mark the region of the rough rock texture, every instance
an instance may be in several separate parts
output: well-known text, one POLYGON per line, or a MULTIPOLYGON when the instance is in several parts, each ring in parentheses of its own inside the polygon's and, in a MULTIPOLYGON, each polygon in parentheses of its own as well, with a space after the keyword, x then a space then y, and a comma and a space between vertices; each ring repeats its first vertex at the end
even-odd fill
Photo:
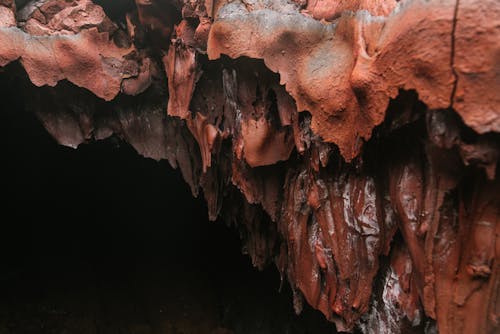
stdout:
POLYGON ((47 87, 27 89, 33 111, 60 144, 76 147, 82 143, 115 135, 130 143, 142 156, 167 160, 181 171, 195 196, 202 190, 212 219, 219 217, 237 226, 255 266, 260 268, 273 261, 294 290, 294 307, 298 313, 304 301, 320 311, 341 330, 360 329, 368 333, 438 332, 443 333, 497 333, 500 329, 500 179, 497 165, 500 149, 500 5, 497 0, 315 1, 261 0, 212 1, 136 0, 136 7, 112 21, 110 11, 89 0, 60 0, 18 1, 0 0, 0 67, 19 60, 34 85, 47 87))

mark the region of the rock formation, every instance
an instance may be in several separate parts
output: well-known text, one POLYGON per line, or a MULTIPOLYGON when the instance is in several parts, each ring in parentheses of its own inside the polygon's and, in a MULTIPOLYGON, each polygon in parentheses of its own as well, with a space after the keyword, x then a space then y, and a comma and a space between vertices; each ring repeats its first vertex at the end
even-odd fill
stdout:
POLYGON ((166 160, 180 169, 194 196, 202 193, 208 204, 210 220, 219 218, 237 227, 255 267, 274 263, 293 288, 295 310, 299 313, 304 301, 323 313, 341 331, 360 329, 367 333, 433 332, 446 333, 497 333, 500 329, 500 178, 497 165, 500 149, 500 3, 496 0, 375 0, 233 0, 138 0, 134 3, 90 0, 0 0, 0 66, 10 69, 19 62, 34 86, 25 88, 31 109, 58 143, 76 148, 82 143, 116 136, 130 143, 143 157, 166 160))

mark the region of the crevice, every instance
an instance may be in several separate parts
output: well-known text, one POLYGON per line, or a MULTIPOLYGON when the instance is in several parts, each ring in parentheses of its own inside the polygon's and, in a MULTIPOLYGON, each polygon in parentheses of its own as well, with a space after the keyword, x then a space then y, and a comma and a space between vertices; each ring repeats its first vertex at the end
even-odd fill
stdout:
POLYGON ((93 2, 101 6, 104 10, 107 16, 112 19, 116 23, 125 23, 125 17, 128 12, 131 12, 136 9, 135 0, 122 0, 118 1, 114 0, 93 0, 93 2))
POLYGON ((451 38, 451 50, 450 65, 452 73, 454 80, 450 100, 450 108, 453 108, 456 91, 459 77, 454 65, 455 57, 455 46, 456 40, 455 36, 457 23, 458 19, 458 13, 460 2, 460 0, 456 0, 454 9, 452 29, 451 38))

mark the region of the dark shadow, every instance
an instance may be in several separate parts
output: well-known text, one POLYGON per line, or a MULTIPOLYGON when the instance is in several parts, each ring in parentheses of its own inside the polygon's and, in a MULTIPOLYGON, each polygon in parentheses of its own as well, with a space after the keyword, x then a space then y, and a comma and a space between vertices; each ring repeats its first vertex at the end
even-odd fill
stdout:
POLYGON ((23 86, 10 80, 6 73, 0 73, 0 90, 2 97, 0 132, 0 151, 2 155, 0 181, 2 222, 0 229, 0 334, 49 333, 89 334, 126 333, 135 334, 204 333, 334 333, 334 325, 326 322, 321 314, 307 308, 300 317, 293 313, 291 290, 287 286, 279 293, 280 277, 273 266, 260 273, 252 268, 249 258, 240 253, 241 246, 237 233, 220 223, 207 222, 207 209, 202 199, 194 199, 179 173, 166 163, 140 157, 131 147, 116 140, 110 140, 81 146, 76 150, 57 145, 32 114, 24 109, 23 102, 30 98, 23 86))

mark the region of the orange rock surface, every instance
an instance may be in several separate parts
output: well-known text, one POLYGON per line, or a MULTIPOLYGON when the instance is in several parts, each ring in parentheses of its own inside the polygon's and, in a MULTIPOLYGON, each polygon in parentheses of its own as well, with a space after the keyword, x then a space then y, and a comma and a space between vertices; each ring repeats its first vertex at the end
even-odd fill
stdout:
POLYGON ((136 7, 114 21, 103 7, 89 0, 41 0, 28 3, 0 0, 0 67, 19 61, 35 88, 29 89, 31 108, 58 143, 70 146, 117 135, 146 157, 165 159, 180 170, 195 196, 202 188, 212 220, 218 217, 240 229, 246 249, 257 268, 273 262, 292 287, 297 313, 304 301, 320 311, 342 331, 359 329, 367 333, 395 333, 424 332, 436 327, 440 333, 498 333, 500 326, 500 181, 497 162, 500 150, 500 3, 495 0, 387 0, 367 1, 303 0, 246 0, 226 1, 136 0, 136 7))

